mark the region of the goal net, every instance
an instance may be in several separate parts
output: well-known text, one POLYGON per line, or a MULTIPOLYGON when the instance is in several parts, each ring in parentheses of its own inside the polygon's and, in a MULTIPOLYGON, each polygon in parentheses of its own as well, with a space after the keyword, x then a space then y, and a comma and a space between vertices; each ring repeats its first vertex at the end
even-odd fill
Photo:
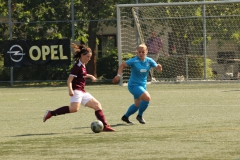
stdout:
MULTIPOLYGON (((157 37, 161 38, 163 51, 161 47, 157 54, 160 56, 155 60, 163 66, 163 72, 158 73, 154 70, 152 82, 175 81, 213 80, 230 80, 238 79, 240 67, 240 19, 240 1, 222 1, 200 2, 185 2, 167 3, 121 4, 117 5, 118 35, 118 49, 119 65, 123 61, 131 57, 136 55, 137 46, 141 43, 147 44, 155 31, 157 37)), ((121 83, 127 83, 130 75, 130 68, 125 68, 121 83)))

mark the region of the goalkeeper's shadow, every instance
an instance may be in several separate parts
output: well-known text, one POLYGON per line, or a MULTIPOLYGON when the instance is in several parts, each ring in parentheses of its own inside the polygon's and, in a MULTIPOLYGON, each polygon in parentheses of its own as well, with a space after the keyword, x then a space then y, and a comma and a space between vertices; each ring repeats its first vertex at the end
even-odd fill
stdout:
POLYGON ((131 126, 135 124, 120 123, 117 124, 112 124, 109 126, 113 127, 126 126, 131 126))

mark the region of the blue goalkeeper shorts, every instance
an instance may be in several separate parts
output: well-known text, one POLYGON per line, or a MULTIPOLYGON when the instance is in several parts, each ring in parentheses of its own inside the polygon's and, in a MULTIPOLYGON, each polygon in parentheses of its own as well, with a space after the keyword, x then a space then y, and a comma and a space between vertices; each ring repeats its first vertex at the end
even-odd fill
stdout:
POLYGON ((135 86, 128 86, 128 89, 130 93, 134 96, 134 99, 138 99, 146 90, 146 87, 141 86, 137 86, 133 85, 135 86))

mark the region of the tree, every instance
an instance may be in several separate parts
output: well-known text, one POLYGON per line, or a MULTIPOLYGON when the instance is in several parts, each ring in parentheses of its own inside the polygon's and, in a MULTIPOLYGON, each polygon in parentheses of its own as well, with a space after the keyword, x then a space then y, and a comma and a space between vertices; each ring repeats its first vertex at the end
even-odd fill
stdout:
POLYGON ((69 22, 68 24, 63 22, 65 20, 69 21, 70 16, 69 9, 70 5, 67 0, 45 2, 41 0, 30 1, 28 0, 11 0, 12 6, 14 6, 12 9, 13 31, 13 39, 41 39, 60 38, 69 37, 71 32, 69 22), (58 22, 52 22, 56 20, 58 22))
POLYGON ((97 33, 101 28, 101 26, 102 24, 109 25, 109 23, 107 20, 106 22, 103 20, 110 19, 116 19, 115 13, 116 11, 116 3, 119 1, 115 0, 91 0, 85 1, 84 0, 80 1, 81 6, 80 9, 83 13, 82 15, 85 15, 85 19, 89 20, 91 20, 87 22, 88 30, 88 45, 92 50, 92 57, 88 65, 88 73, 92 74, 96 76, 96 43, 97 33))
MULTIPOLYGON (((11 0, 12 8, 12 19, 13 23, 12 27, 13 39, 33 39, 31 40, 41 39, 70 38, 72 37, 71 24, 71 0, 54 0, 50 1, 36 0, 32 1, 28 0, 11 0)), ((75 25, 74 35, 75 39, 88 44, 88 46, 93 50, 93 55, 91 60, 88 65, 88 72, 96 76, 96 34, 101 28, 101 24, 103 24, 105 19, 116 19, 115 13, 117 0, 90 0, 86 1, 82 0, 74 0, 74 19, 76 20, 75 25)), ((0 9, 0 13, 7 15, 7 3, 4 1, 0 2, 0 6, 5 6, 0 9)), ((0 35, 6 35, 4 39, 8 39, 6 34, 7 24, 1 24, 0 35)), ((109 22, 104 23, 109 25, 109 22)))

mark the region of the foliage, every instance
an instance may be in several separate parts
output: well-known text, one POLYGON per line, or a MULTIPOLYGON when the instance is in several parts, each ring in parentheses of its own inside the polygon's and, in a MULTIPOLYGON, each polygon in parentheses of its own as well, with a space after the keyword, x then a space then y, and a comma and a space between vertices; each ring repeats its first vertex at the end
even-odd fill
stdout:
POLYGON ((82 13, 83 18, 87 20, 92 20, 90 21, 86 21, 84 26, 88 26, 88 45, 92 50, 93 51, 91 60, 89 62, 88 73, 92 74, 96 76, 96 70, 97 66, 95 62, 96 62, 96 55, 95 51, 97 35, 97 32, 101 30, 103 25, 109 25, 108 21, 102 21, 105 19, 116 19, 115 13, 117 0, 89 0, 87 1, 80 1, 79 9, 83 14, 82 13))
POLYGON ((97 63, 97 73, 98 77, 104 78, 107 79, 111 79, 116 75, 118 67, 118 56, 116 52, 112 52, 114 53, 108 54, 108 55, 101 58, 98 58, 97 63))
MULTIPOLYGON (((38 66, 20 67, 15 67, 13 70, 13 80, 16 81, 47 81, 66 80, 69 74, 69 72, 70 66, 55 66, 45 65, 43 66, 38 66)), ((0 73, 1 81, 10 81, 10 68, 8 67, 0 67, 0 73)))
MULTIPOLYGON (((70 38, 73 36, 71 31, 72 27, 71 21, 73 17, 71 17, 71 0, 54 0, 48 1, 36 0, 32 1, 28 0, 11 0, 11 10, 13 26, 12 27, 12 33, 13 39, 41 39, 70 38)), ((80 0, 74 0, 74 21, 75 19, 74 28, 74 41, 81 41, 88 44, 88 45, 93 51, 92 59, 89 63, 89 73, 94 74, 96 70, 95 65, 98 60, 96 58, 95 48, 96 44, 96 33, 101 30, 103 25, 109 25, 116 26, 116 4, 125 4, 136 3, 136 1, 126 0, 90 0, 86 1, 80 0)), ((196 44, 201 44, 203 40, 201 30, 202 25, 200 8, 192 5, 187 14, 182 6, 176 6, 177 12, 170 12, 170 8, 166 9, 166 14, 172 13, 169 17, 182 17, 189 13, 194 16, 200 18, 195 21, 185 21, 184 29, 176 27, 178 22, 178 21, 173 20, 169 23, 178 39, 182 41, 181 43, 187 43, 186 39, 187 39, 196 44), (192 31, 200 36, 196 39, 192 39, 191 35, 192 31)), ((215 31, 221 32, 222 34, 207 35, 209 41, 213 39, 225 40, 232 39, 239 43, 239 29, 237 25, 235 29, 231 29, 231 26, 239 24, 239 18, 233 18, 229 19, 220 19, 214 20, 210 19, 206 24, 215 24, 214 27, 208 32, 215 31)), ((216 16, 213 14, 228 15, 232 14, 236 15, 240 13, 239 9, 230 4, 229 6, 220 8, 220 11, 215 13, 216 6, 214 4, 207 14, 207 16, 216 16)), ((0 23, 0 40, 5 40, 9 39, 9 27, 7 23, 0 23)), ((7 17, 8 15, 8 5, 7 0, 0 0, 0 15, 7 17)), ((179 2, 187 2, 187 0, 158 0, 160 1, 152 0, 139 0, 138 3, 179 2)), ((188 0, 188 2, 193 2, 197 0, 188 0)), ((0 43, 0 48, 4 48, 1 45, 0 43)), ((219 44, 223 44, 220 41, 219 44)))
MULTIPOLYGON (((182 76, 182 75, 186 77, 186 57, 175 57, 171 56, 169 57, 163 57, 159 58, 158 62, 163 66, 163 72, 160 74, 160 78, 175 78, 178 76, 182 76), (179 67, 174 67, 177 66, 179 67)), ((204 58, 201 56, 190 56, 189 54, 188 59, 188 68, 187 70, 188 74, 188 78, 191 78, 204 79, 204 58)), ((209 79, 213 78, 213 75, 211 65, 211 60, 207 58, 206 65, 207 74, 206 72, 207 77, 205 77, 209 79)))
MULTIPOLYGON (((98 58, 97 63, 97 73, 98 77, 106 79, 111 79, 115 76, 116 76, 119 64, 118 60, 118 56, 117 49, 113 49, 109 51, 108 50, 108 54, 103 54, 106 55, 101 58, 98 58)), ((129 59, 133 57, 133 54, 129 53, 127 54, 123 54, 122 56, 122 60, 124 61, 129 59)))
MULTIPOLYGON (((25 0, 11 0, 11 11, 13 24, 12 27, 12 35, 13 39, 26 39, 30 40, 47 39, 51 39, 72 38, 72 25, 71 21, 73 17, 71 13, 71 0, 60 0, 45 1, 37 0, 33 1, 25 0)), ((93 50, 93 54, 92 59, 89 63, 90 73, 93 74, 95 69, 94 67, 90 67, 95 65, 95 59, 96 33, 100 30, 98 20, 102 19, 106 19, 113 16, 113 14, 115 11, 115 0, 108 1, 104 0, 100 0, 96 1, 94 0, 88 1, 74 0, 74 17, 75 21, 74 26, 74 41, 80 41, 85 43, 89 43, 88 46, 93 50)), ((0 24, 1 26, 0 33, 2 41, 10 38, 7 33, 8 28, 6 24, 0 24)), ((0 14, 7 16, 8 14, 8 3, 0 1, 1 10, 0 8, 0 14)))
MULTIPOLYGON (((163 34, 169 28, 171 28, 173 39, 174 37, 176 47, 178 48, 178 53, 183 54, 190 54, 189 48, 189 44, 191 43, 199 46, 203 44, 203 23, 204 25, 203 18, 202 5, 177 5, 173 6, 168 6, 166 7, 162 6, 161 9, 162 10, 161 14, 156 17, 163 17, 155 22, 161 23, 162 28, 159 34, 163 34), (193 18, 186 18, 190 16, 193 18), (182 25, 180 25, 180 20, 182 25)), ((207 29, 206 33, 207 43, 215 39, 219 42, 217 42, 221 46, 225 40, 226 41, 233 40, 238 43, 240 42, 239 35, 239 25, 240 21, 239 17, 240 11, 239 7, 239 3, 229 4, 225 4, 221 5, 222 4, 212 5, 206 5, 206 23, 207 29), (219 17, 217 18, 211 18, 213 17, 219 17)), ((197 0, 168 0, 168 2, 194 2, 197 0)), ((161 2, 167 2, 162 0, 161 2)))
POLYGON ((122 55, 122 60, 125 61, 135 56, 135 55, 131 53, 127 53, 122 55))

